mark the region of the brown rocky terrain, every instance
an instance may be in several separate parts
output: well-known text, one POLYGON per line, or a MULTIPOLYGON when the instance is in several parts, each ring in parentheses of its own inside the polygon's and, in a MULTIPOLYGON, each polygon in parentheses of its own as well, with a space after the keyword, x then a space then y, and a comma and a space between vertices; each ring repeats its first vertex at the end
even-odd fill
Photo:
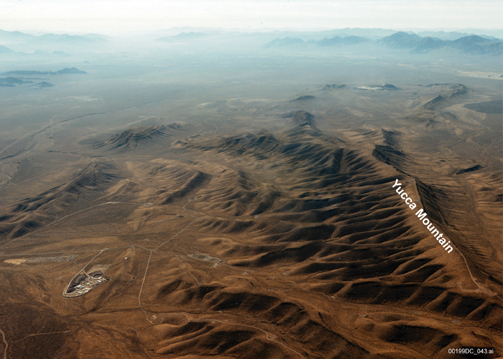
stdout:
POLYGON ((311 91, 307 101, 279 101, 269 106, 246 101, 218 102, 199 107, 200 114, 233 116, 234 124, 217 123, 135 125, 110 133, 76 132, 71 140, 44 142, 50 128, 26 138, 27 144, 13 157, 2 157, 11 172, 0 188, 0 340, 0 352, 6 358, 306 358, 452 358, 448 348, 477 347, 494 348, 495 353, 477 356, 491 358, 502 356, 502 178, 501 133, 487 125, 484 104, 491 103, 463 85, 449 84, 385 92, 365 91, 365 97, 353 89, 311 91), (110 265, 101 275, 107 280, 87 293, 73 298, 62 297, 63 290, 78 273, 87 273, 95 265, 110 265), (443 249, 414 213, 422 207, 432 222, 452 243, 454 250, 450 253, 443 249), (418 208, 412 211, 392 187, 397 178, 418 208), (335 96, 353 96, 351 106, 331 107, 326 103, 335 96), (375 112, 375 121, 362 122, 366 115, 362 111, 375 112))

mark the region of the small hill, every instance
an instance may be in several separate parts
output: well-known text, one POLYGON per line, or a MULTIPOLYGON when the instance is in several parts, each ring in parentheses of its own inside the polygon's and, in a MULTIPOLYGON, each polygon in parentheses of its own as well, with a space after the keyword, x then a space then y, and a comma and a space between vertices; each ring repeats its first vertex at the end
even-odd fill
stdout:
POLYGON ((273 40, 269 42, 264 45, 264 48, 268 48, 283 47, 304 44, 303 40, 299 38, 286 37, 284 38, 278 38, 273 40))
POLYGON ((39 88, 46 88, 55 87, 53 86, 55 85, 48 82, 44 81, 37 84, 38 89, 39 88))
POLYGON ((321 90, 326 91, 328 91, 336 89, 341 89, 346 88, 346 85, 344 84, 339 85, 335 84, 325 84, 321 89, 321 90))
POLYGON ((301 127, 308 126, 315 129, 315 125, 314 116, 310 113, 306 111, 298 111, 294 113, 293 112, 292 117, 293 121, 296 125, 301 127))
POLYGON ((391 84, 387 84, 380 86, 382 90, 399 90, 399 88, 391 84))
POLYGON ((468 93, 468 88, 462 84, 453 84, 446 89, 442 90, 440 94, 431 100, 425 103, 424 107, 429 110, 438 109, 441 107, 444 107, 452 103, 456 98, 464 95, 468 93))
POLYGON ((312 95, 303 95, 296 98, 295 99, 290 101, 291 102, 299 102, 312 100, 316 99, 316 97, 312 95))
POLYGON ((109 163, 97 161, 92 161, 76 173, 64 184, 40 193, 35 196, 26 198, 17 203, 10 212, 0 215, 0 241, 9 238, 16 238, 43 227, 67 214, 73 209, 88 205, 95 199, 103 194, 104 190, 113 184, 117 179, 115 167, 109 163))
POLYGON ((386 84, 382 85, 377 85, 363 86, 353 87, 358 90, 369 91, 396 91, 400 89, 392 84, 386 84))
POLYGON ((153 143, 158 139, 166 137, 169 135, 166 126, 157 126, 154 125, 146 127, 131 127, 120 133, 112 136, 103 143, 96 145, 96 147, 100 147, 107 146, 110 150, 117 149, 124 151, 134 150, 140 147, 146 146, 153 143))

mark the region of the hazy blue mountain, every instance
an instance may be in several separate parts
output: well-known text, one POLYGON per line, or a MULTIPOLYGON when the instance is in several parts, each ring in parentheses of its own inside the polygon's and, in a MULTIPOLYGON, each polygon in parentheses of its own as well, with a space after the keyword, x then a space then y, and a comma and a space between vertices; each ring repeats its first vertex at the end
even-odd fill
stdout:
POLYGON ((421 40, 421 37, 417 35, 412 33, 402 32, 396 32, 395 34, 382 38, 379 42, 380 44, 395 48, 405 49, 409 49, 417 47, 417 46, 421 40))
POLYGON ((58 56, 69 56, 69 54, 63 51, 53 51, 52 54, 58 56))
POLYGON ((330 91, 336 89, 342 89, 346 88, 346 85, 344 84, 339 85, 335 84, 325 84, 321 89, 321 90, 326 91, 330 91))
POLYGON ((298 37, 289 37, 277 38, 265 44, 264 48, 275 48, 284 47, 302 44, 314 44, 322 47, 333 46, 344 46, 355 45, 365 43, 375 43, 379 45, 397 49, 408 50, 412 53, 427 53, 434 50, 441 49, 453 50, 459 53, 478 55, 498 55, 502 54, 503 48, 503 41, 495 38, 489 38, 476 35, 463 36, 455 40, 443 40, 432 36, 422 37, 414 33, 400 31, 375 41, 364 37, 356 36, 337 36, 316 41, 316 40, 305 41, 298 37))
POLYGON ((92 34, 86 35, 79 35, 57 34, 50 33, 43 35, 34 37, 30 39, 30 42, 41 44, 66 44, 77 45, 92 44, 101 43, 106 41, 106 36, 92 34))
POLYGON ((0 87, 14 87, 17 85, 21 85, 27 83, 32 83, 32 81, 26 81, 15 77, 9 76, 10 77, 0 78, 0 87))
POLYGON ((407 49, 417 53, 423 53, 442 48, 455 50, 462 53, 477 55, 483 55, 487 54, 494 55, 502 55, 503 41, 498 39, 490 39, 476 35, 471 35, 462 37, 455 40, 443 40, 432 37, 421 37, 416 34, 402 32, 398 32, 392 35, 382 38, 378 43, 382 45, 397 49, 407 49))
POLYGON ((50 74, 62 75, 60 74, 86 74, 87 72, 80 70, 74 67, 70 68, 65 68, 56 72, 50 74))
POLYGON ((11 71, 3 73, 3 75, 7 75, 26 76, 36 76, 47 75, 51 73, 49 72, 34 71, 28 70, 22 70, 18 71, 11 71))
POLYGON ((173 36, 161 37, 156 40, 156 41, 165 42, 187 41, 200 39, 205 37, 209 35, 208 34, 200 32, 183 32, 173 36))
POLYGON ((485 48, 488 54, 497 55, 502 55, 503 53, 503 41, 497 41, 499 42, 494 42, 486 45, 485 48))
POLYGON ((34 71, 30 70, 14 71, 10 71, 3 74, 5 75, 32 76, 53 75, 75 74, 86 74, 86 72, 78 69, 74 67, 70 68, 65 68, 61 70, 55 72, 51 71, 34 71))
POLYGON ((342 29, 336 29, 323 32, 327 34, 323 36, 328 38, 336 36, 345 37, 353 37, 351 36, 361 37, 374 40, 377 40, 383 37, 388 36, 396 32, 395 30, 386 29, 366 28, 346 28, 342 29))
POLYGON ((293 45, 304 44, 303 40, 299 38, 286 37, 284 38, 278 38, 273 40, 269 42, 264 45, 265 48, 278 47, 291 46, 293 45))
POLYGON ((458 45, 463 47, 475 45, 473 44, 482 44, 490 41, 492 41, 477 35, 469 35, 471 36, 466 36, 453 41, 453 44, 458 45))
POLYGON ((444 41, 437 38, 429 37, 424 37, 419 40, 414 48, 414 52, 421 53, 428 52, 428 51, 441 48, 445 46, 445 42, 444 41))
POLYGON ((502 53, 502 47, 503 41, 496 39, 492 40, 475 35, 467 36, 451 42, 451 46, 459 50, 463 53, 483 55, 483 54, 487 54, 498 55, 502 53))
MULTIPOLYGON (((0 78, 0 87, 16 87, 17 85, 32 84, 33 84, 33 81, 23 79, 15 77, 9 76, 10 77, 0 78)), ((55 85, 45 81, 43 81, 32 85, 33 87, 42 88, 46 88, 55 87, 53 86, 55 85)))
POLYGON ((487 37, 492 38, 503 39, 503 28, 483 29, 478 29, 471 28, 467 29, 461 29, 458 31, 462 31, 467 33, 468 34, 476 34, 482 37, 487 37))
POLYGON ((305 41, 300 38, 294 37, 277 38, 269 42, 264 45, 265 48, 282 47, 303 44, 312 44, 324 47, 327 46, 343 46, 354 45, 372 41, 369 39, 357 36, 346 36, 348 37, 334 36, 336 37, 327 38, 317 41, 313 40, 305 41))
POLYGON ((0 30, 0 41, 5 42, 3 43, 19 42, 26 41, 31 39, 35 37, 35 36, 17 31, 10 31, 0 30))
POLYGON ((441 31, 422 31, 417 33, 418 36, 423 37, 430 37, 437 38, 441 40, 450 41, 456 40, 462 37, 469 36, 470 34, 463 32, 453 31, 449 32, 441 31))
POLYGON ((343 46, 360 44, 362 43, 369 42, 370 40, 363 37, 357 36, 351 36, 345 37, 335 36, 337 37, 330 38, 326 38, 322 40, 317 42, 317 45, 322 46, 343 46))
POLYGON ((0 45, 0 54, 7 54, 15 52, 9 48, 6 47, 2 45, 0 45))
POLYGON ((54 87, 55 85, 45 81, 38 83, 35 85, 39 88, 47 88, 54 87))
POLYGON ((35 55, 39 55, 44 56, 49 55, 49 53, 45 51, 40 50, 36 50, 33 54, 35 55))
MULTIPOLYGON (((16 53, 20 56, 31 54, 39 56, 47 56, 56 50, 60 51, 71 47, 75 47, 79 49, 84 49, 101 44, 106 43, 109 38, 105 36, 93 34, 80 35, 58 34, 49 33, 37 36, 16 31, 8 31, 0 30, 0 43, 8 47, 15 45, 16 53)), ((5 49, 0 44, 0 54, 6 53, 5 49)))

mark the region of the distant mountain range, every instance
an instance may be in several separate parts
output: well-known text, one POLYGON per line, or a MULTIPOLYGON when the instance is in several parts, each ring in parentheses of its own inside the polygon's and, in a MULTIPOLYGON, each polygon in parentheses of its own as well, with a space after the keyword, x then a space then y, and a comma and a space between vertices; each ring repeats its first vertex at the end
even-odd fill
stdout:
POLYGON ((452 32, 438 31, 421 31, 416 34, 422 37, 432 37, 437 38, 443 40, 454 40, 458 39, 462 37, 469 36, 470 34, 465 32, 451 31, 452 32))
POLYGON ((10 31, 0 30, 0 43, 29 43, 46 44, 50 43, 65 44, 72 44, 76 45, 81 44, 94 44, 108 41, 106 36, 95 34, 78 35, 60 34, 55 34, 51 33, 38 36, 24 33, 17 31, 10 31))
POLYGON ((305 41, 300 38, 294 38, 290 37, 280 38, 275 39, 264 45, 265 48, 282 47, 296 45, 303 45, 308 44, 320 46, 343 46, 354 45, 369 42, 372 40, 363 37, 355 36, 342 37, 340 36, 336 36, 331 38, 325 38, 321 40, 317 41, 313 40, 305 41))
POLYGON ((31 70, 15 71, 11 71, 0 74, 8 77, 0 77, 0 87, 11 87, 26 86, 33 87, 41 89, 47 88, 54 87, 54 84, 44 81, 36 83, 34 80, 40 81, 42 79, 41 76, 45 76, 75 74, 86 74, 86 72, 78 69, 74 67, 70 68, 65 68, 61 70, 57 71, 35 71, 31 70))
POLYGON ((303 40, 299 38, 286 37, 284 38, 279 38, 275 39, 268 43, 264 45, 265 48, 280 47, 296 45, 301 44, 306 44, 303 40))
POLYGON ((34 37, 29 40, 38 43, 69 43, 77 45, 80 44, 94 44, 99 43, 106 42, 106 38, 101 35, 90 34, 84 35, 52 34, 53 33, 34 37))
POLYGON ((182 33, 172 36, 158 38, 156 41, 163 42, 171 42, 184 41, 195 40, 203 38, 208 36, 208 34, 199 32, 182 32, 182 33))
POLYGON ((5 42, 21 42, 26 41, 34 37, 36 37, 35 36, 24 33, 17 31, 10 31, 0 30, 0 41, 5 42))
POLYGON ((55 75, 78 74, 86 74, 87 72, 78 69, 74 67, 70 68, 65 68, 61 70, 55 72, 51 71, 34 71, 30 70, 16 71, 11 71, 3 73, 2 75, 13 76, 32 76, 55 75))
MULTIPOLYGON (((364 37, 356 36, 351 36, 343 37, 337 36, 316 41, 315 40, 305 41, 300 38, 296 38, 288 37, 275 39, 265 44, 264 48, 273 48, 300 45, 333 46, 346 46, 370 43, 395 49, 399 49, 408 50, 414 53, 425 53, 439 49, 450 49, 461 53, 479 55, 499 55, 503 54, 503 41, 499 39, 473 35, 463 36, 454 40, 443 40, 432 36, 422 37, 413 33, 401 32, 397 32, 389 36, 384 37, 376 41, 364 37)), ((450 37, 454 37, 454 33, 449 33, 450 37)))
POLYGON ((34 81, 26 80, 21 79, 13 77, 8 77, 4 78, 0 78, 0 87, 11 87, 22 86, 27 84, 31 84, 27 86, 35 87, 40 89, 54 87, 54 85, 48 82, 44 81, 38 83, 34 83, 34 81))
MULTIPOLYGON (((158 37, 155 41, 170 43, 188 43, 195 42, 199 44, 217 40, 224 46, 229 45, 221 40, 230 39, 238 44, 243 41, 250 41, 253 46, 264 44, 263 48, 302 47, 315 47, 378 46, 385 48, 406 50, 412 53, 425 53, 441 50, 462 54, 485 55, 503 55, 503 40, 490 36, 480 36, 464 32, 422 31, 418 33, 406 32, 394 32, 388 29, 338 29, 323 31, 303 32, 297 31, 252 32, 194 29, 194 31, 186 31, 170 36, 158 37)), ((89 50, 87 46, 103 44, 112 39, 102 35, 92 34, 81 35, 53 34, 33 35, 16 31, 8 31, 0 30, 0 55, 13 54, 22 54, 67 56, 66 49, 71 47, 72 51, 89 50)), ((157 34, 171 35, 172 31, 157 34)), ((499 36, 499 32, 493 30, 492 34, 499 36)))
POLYGON ((358 36, 351 36, 345 37, 335 36, 337 37, 330 38, 326 38, 317 42, 318 46, 341 46, 354 45, 363 43, 370 42, 370 40, 366 38, 358 36))
POLYGON ((0 55, 13 54, 31 55, 42 56, 56 56, 60 57, 65 56, 69 56, 69 54, 63 51, 55 51, 49 52, 41 50, 36 50, 31 53, 17 52, 5 46, 1 45, 0 46, 0 55))
POLYGON ((503 52, 503 41, 498 39, 490 39, 475 35, 465 36, 455 40, 441 40, 437 38, 429 37, 421 37, 415 34, 403 32, 398 32, 392 35, 382 38, 378 43, 389 47, 401 49, 409 49, 413 52, 418 53, 423 53, 442 48, 449 48, 454 49, 462 53, 482 55, 484 54, 501 55, 503 52))
POLYGON ((0 87, 14 87, 17 85, 21 85, 27 83, 34 83, 31 81, 25 81, 18 78, 12 77, 8 77, 4 78, 0 78, 0 87))

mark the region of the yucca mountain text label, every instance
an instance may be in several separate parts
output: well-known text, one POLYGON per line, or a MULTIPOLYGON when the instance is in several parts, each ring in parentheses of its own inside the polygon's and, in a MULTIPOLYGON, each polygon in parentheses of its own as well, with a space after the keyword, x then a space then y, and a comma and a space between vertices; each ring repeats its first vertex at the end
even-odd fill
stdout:
MULTIPOLYGON (((444 237, 444 234, 434 227, 432 223, 428 217, 427 219, 427 214, 421 207, 415 214, 419 219, 427 228, 433 235, 438 242, 448 253, 452 253, 453 247, 449 244, 451 243, 448 239, 444 237)), ((396 191, 400 197, 404 200, 411 210, 414 210, 417 206, 415 202, 411 199, 401 186, 403 185, 396 178, 395 183, 392 187, 395 188, 396 186, 396 191)))

